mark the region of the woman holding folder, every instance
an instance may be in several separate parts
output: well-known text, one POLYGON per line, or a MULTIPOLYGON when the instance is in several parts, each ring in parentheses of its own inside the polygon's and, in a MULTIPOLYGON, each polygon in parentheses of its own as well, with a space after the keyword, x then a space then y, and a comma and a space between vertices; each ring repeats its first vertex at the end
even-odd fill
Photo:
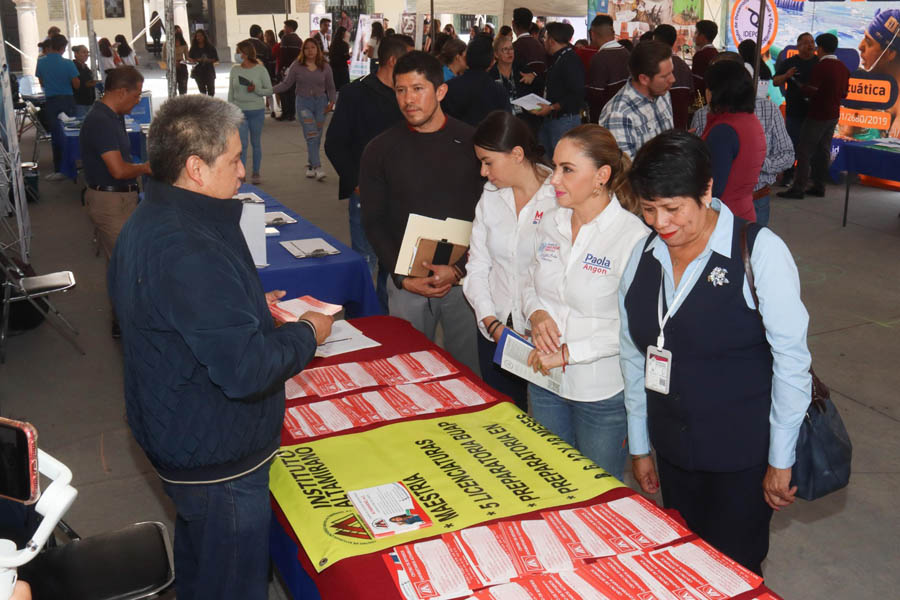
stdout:
POLYGON ((557 206, 545 214, 538 230, 530 280, 523 293, 523 307, 530 320, 535 348, 527 361, 537 371, 562 370, 559 394, 529 383, 530 414, 539 422, 621 481, 627 452, 623 378, 619 363, 619 316, 617 292, 620 278, 635 245, 647 236, 649 230, 632 211, 633 201, 626 174, 631 162, 619 148, 611 133, 598 125, 581 125, 564 134, 552 154, 556 168, 551 181, 556 193, 557 206))
POLYGON ((551 170, 544 162, 543 149, 539 148, 529 127, 519 119, 504 111, 496 111, 489 114, 476 130, 473 140, 476 154, 481 163, 481 175, 488 179, 477 207, 470 240, 467 276, 463 282, 463 290, 476 315, 480 332, 478 339, 479 362, 483 379, 496 390, 511 397, 521 409, 527 410, 526 382, 503 370, 493 362, 496 344, 507 326, 522 334, 526 331, 526 320, 522 308, 522 291, 526 283, 534 252, 535 234, 545 212, 556 206, 555 193, 549 182, 551 170))

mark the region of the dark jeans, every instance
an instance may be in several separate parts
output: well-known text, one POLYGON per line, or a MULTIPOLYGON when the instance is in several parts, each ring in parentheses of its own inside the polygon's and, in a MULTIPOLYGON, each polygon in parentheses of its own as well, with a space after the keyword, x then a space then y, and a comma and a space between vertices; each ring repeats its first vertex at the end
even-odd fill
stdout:
POLYGON ((496 343, 485 338, 479 331, 477 335, 479 364, 481 369, 482 379, 491 387, 498 392, 512 398, 518 408, 526 412, 528 411, 527 394, 528 382, 503 369, 497 364, 492 361, 497 347, 496 343))
POLYGON ((175 530, 174 555, 176 575, 176 592, 179 600, 214 598, 218 600, 266 600, 268 595, 269 547, 269 535, 271 512, 269 494, 269 464, 267 463, 255 471, 240 478, 221 483, 188 485, 164 483, 165 492, 175 503, 177 514, 175 530))
POLYGON ((200 93, 211 96, 215 96, 215 74, 210 75, 197 75, 195 78, 200 93))
POLYGON ((46 124, 51 135, 53 158, 54 172, 59 172, 62 161, 63 144, 65 143, 64 131, 62 126, 58 119, 59 113, 65 113, 70 116, 75 116, 76 108, 75 100, 73 95, 65 95, 63 96, 53 96, 46 99, 46 103, 43 110, 47 112, 47 119, 46 124))
POLYGON ((362 255, 368 266, 371 275, 376 281, 376 293, 384 312, 388 313, 388 304, 387 285, 390 271, 379 266, 378 260, 371 245, 366 236, 361 220, 361 205, 360 196, 354 192, 349 198, 349 224, 352 249, 362 255))
POLYGON ((762 482, 767 468, 766 464, 739 472, 717 472, 687 471, 669 463, 661 456, 657 456, 658 474, 665 508, 673 508, 679 511, 690 529, 726 555, 761 576, 761 564, 769 551, 769 525, 773 511, 764 500, 762 482))
POLYGON ((799 144, 797 150, 797 166, 793 186, 795 190, 805 191, 811 175, 812 186, 824 190, 828 169, 831 146, 835 128, 838 120, 821 121, 810 118, 806 118, 801 129, 799 144))

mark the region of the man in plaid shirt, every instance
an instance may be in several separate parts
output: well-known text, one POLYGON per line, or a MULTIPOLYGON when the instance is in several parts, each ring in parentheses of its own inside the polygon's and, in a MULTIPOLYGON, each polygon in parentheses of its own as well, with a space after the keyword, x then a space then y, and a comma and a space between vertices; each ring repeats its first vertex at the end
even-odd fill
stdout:
POLYGON ((639 43, 632 52, 629 59, 630 81, 604 106, 598 122, 613 134, 622 152, 633 158, 642 145, 660 133, 673 128, 673 115, 669 90, 675 81, 671 47, 657 41, 652 40, 639 43))
MULTIPOLYGON (((766 96, 757 96, 754 112, 760 122, 765 133, 767 146, 766 155, 753 195, 753 201, 756 214, 756 221, 759 225, 766 226, 769 220, 771 187, 775 182, 779 173, 792 166, 795 158, 793 143, 788 133, 784 119, 778 107, 766 96)), ((706 126, 709 107, 705 106, 695 113, 691 124, 692 132, 701 137, 706 126)), ((734 60, 742 63, 740 56, 732 52, 722 52, 712 62, 720 60, 734 60)))

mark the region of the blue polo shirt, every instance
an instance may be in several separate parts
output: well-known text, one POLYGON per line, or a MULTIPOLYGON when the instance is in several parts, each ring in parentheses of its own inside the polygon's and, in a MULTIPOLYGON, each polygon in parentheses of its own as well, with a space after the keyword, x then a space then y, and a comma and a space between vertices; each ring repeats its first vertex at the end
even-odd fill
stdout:
POLYGON ((40 80, 46 97, 63 96, 73 96, 71 81, 80 75, 73 61, 65 58, 61 54, 49 53, 37 62, 36 75, 40 80))

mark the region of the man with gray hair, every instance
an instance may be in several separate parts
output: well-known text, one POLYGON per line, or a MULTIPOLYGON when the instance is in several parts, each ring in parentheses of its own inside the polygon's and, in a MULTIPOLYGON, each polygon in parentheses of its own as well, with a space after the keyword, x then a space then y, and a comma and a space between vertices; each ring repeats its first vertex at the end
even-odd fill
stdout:
POLYGON ((150 127, 148 146, 152 178, 145 188, 145 197, 120 233, 108 272, 109 291, 122 329, 126 410, 132 432, 156 470, 177 511, 175 542, 176 593, 179 599, 207 598, 251 600, 267 598, 269 523, 269 462, 278 448, 285 407, 284 382, 304 368, 331 330, 332 318, 316 313, 305 313, 298 322, 275 327, 268 305, 284 295, 283 291, 264 292, 240 228, 241 201, 233 199, 244 173, 238 129, 243 113, 230 103, 203 95, 188 95, 170 99, 161 107, 150 127))

